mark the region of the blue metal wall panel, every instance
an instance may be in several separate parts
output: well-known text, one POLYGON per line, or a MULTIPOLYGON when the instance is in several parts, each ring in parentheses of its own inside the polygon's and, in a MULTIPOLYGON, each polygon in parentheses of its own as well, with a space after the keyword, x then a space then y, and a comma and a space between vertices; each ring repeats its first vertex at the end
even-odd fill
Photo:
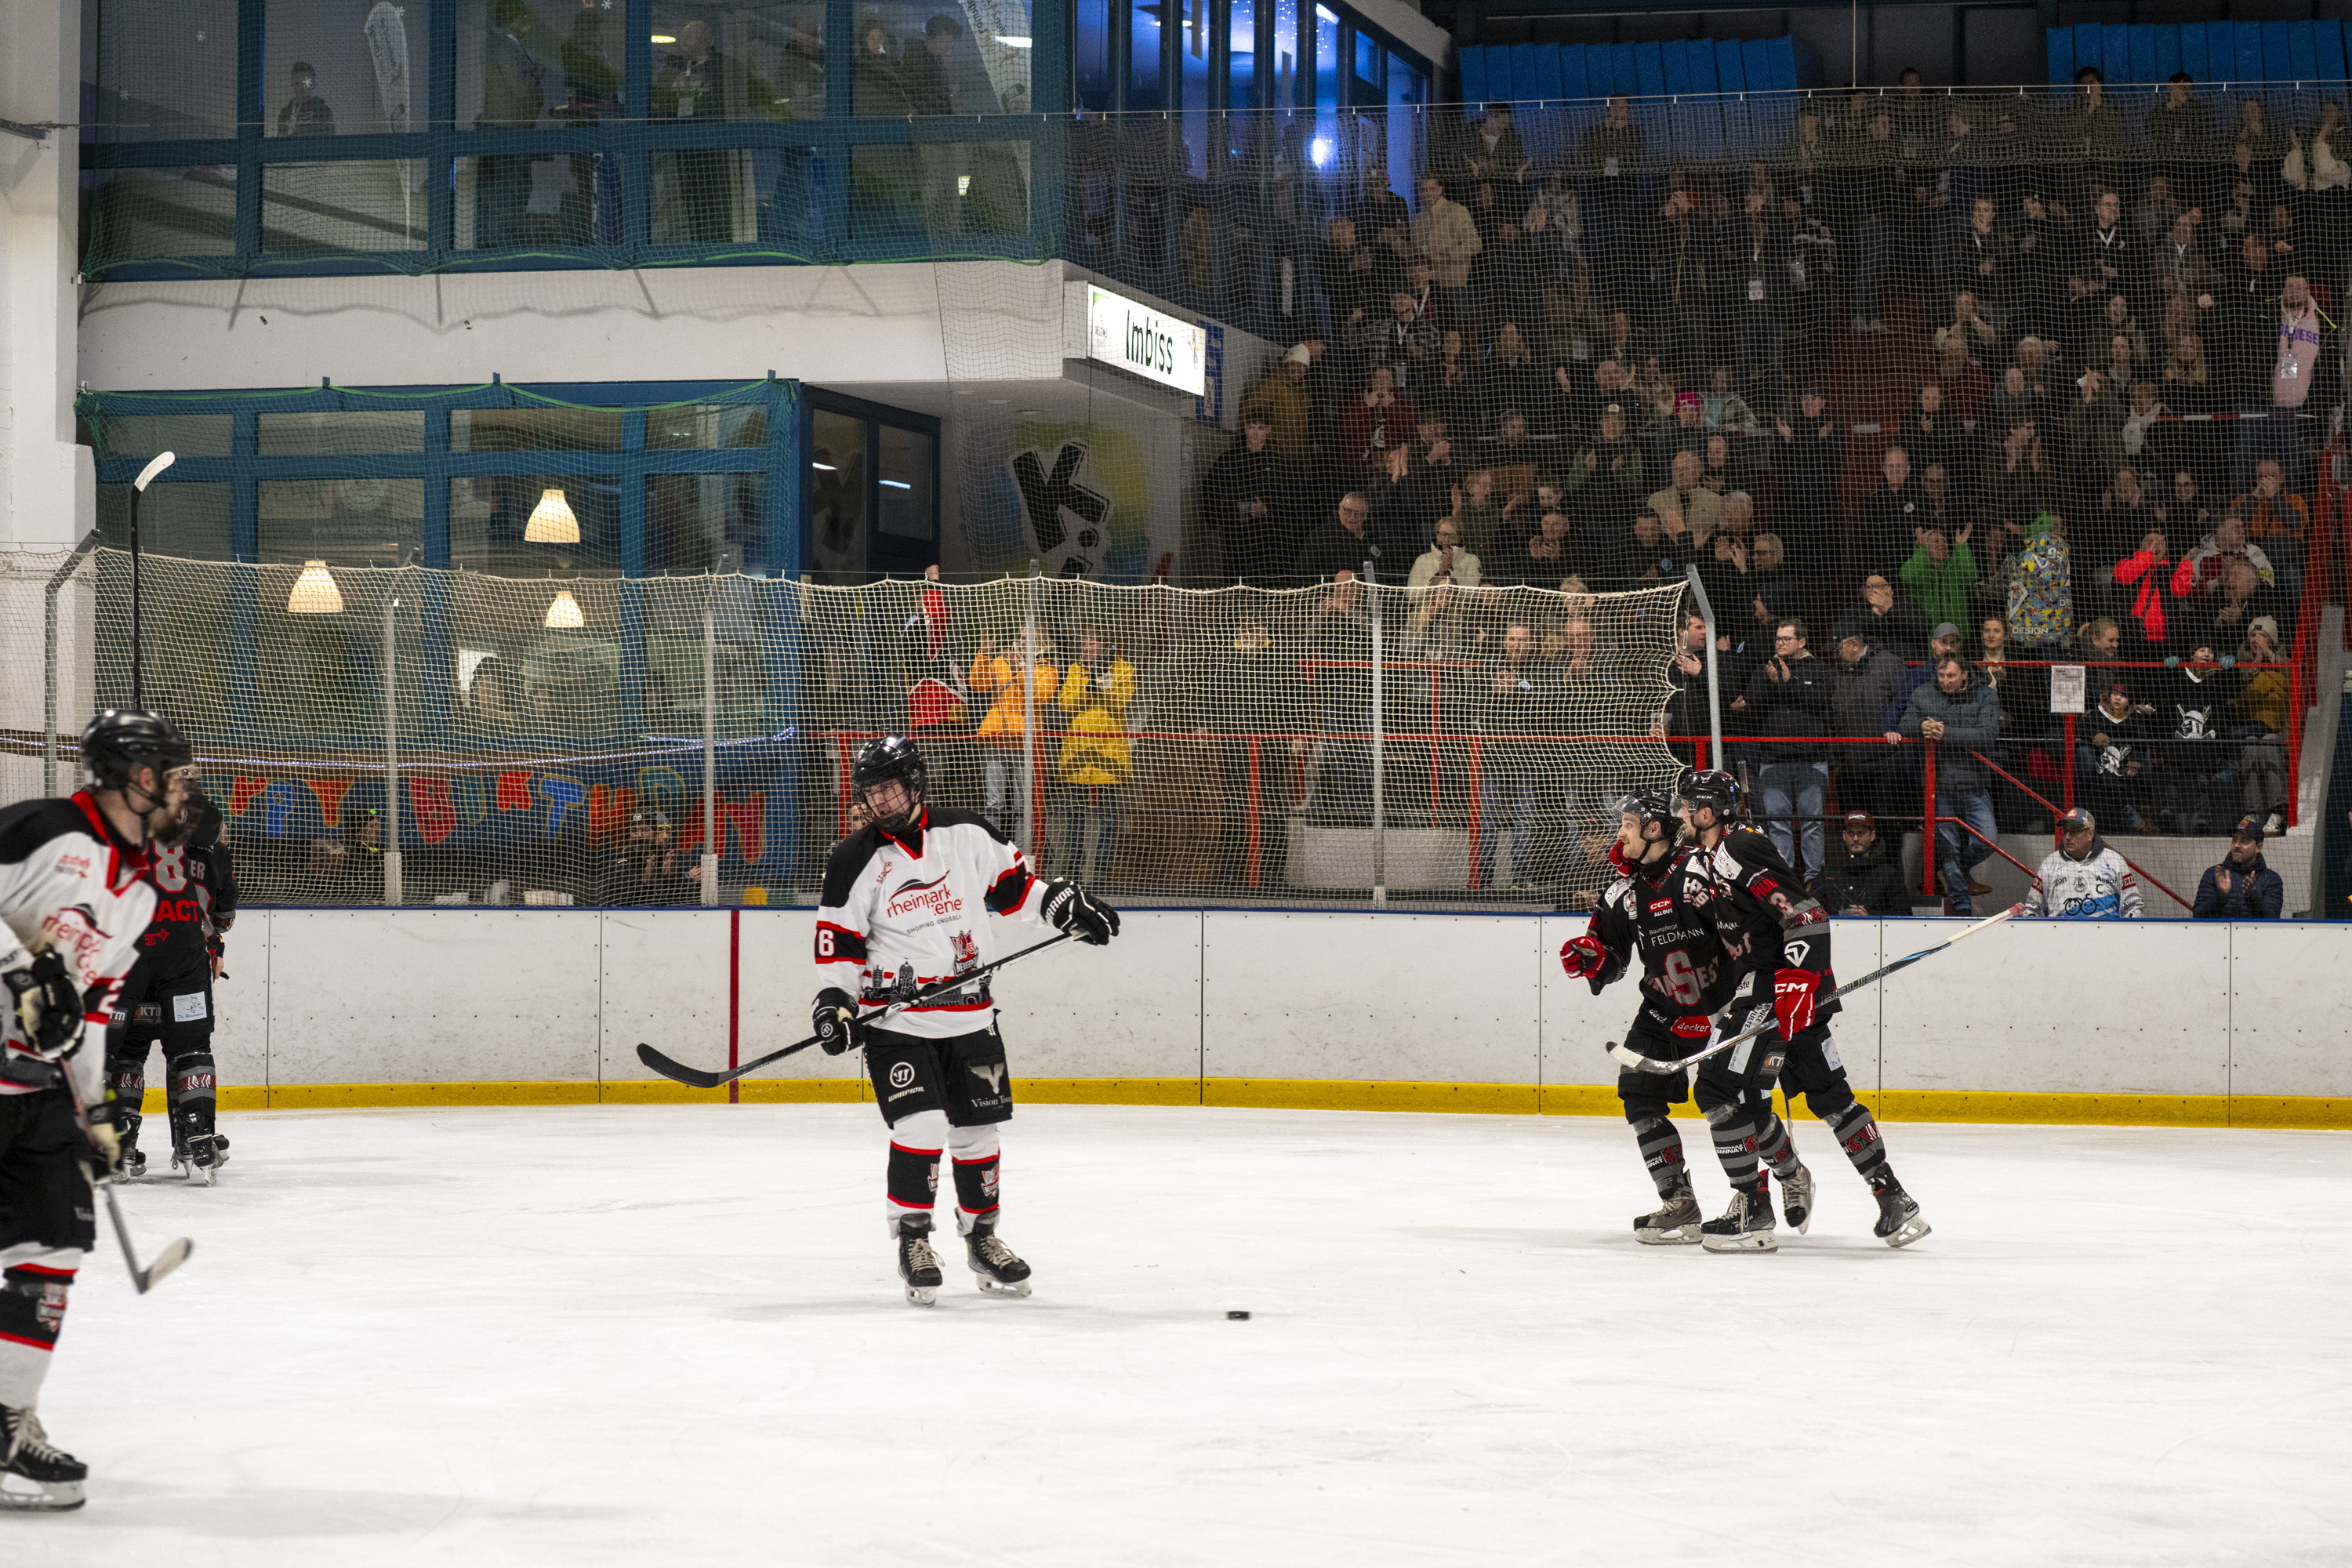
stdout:
POLYGON ((1559 100, 1568 96, 1565 92, 1561 62, 1562 47, 1556 45, 1534 45, 1536 63, 1536 88, 1538 97, 1548 100, 1559 100))
POLYGON ((2130 81, 2143 84, 2161 81, 2157 68, 2157 40, 2155 36, 2159 29, 2154 26, 2136 25, 2128 27, 2126 39, 2130 62, 2130 81))
POLYGON ((1717 51, 1711 41, 1698 40, 1688 44, 1685 58, 1693 93, 1713 95, 1722 90, 1718 84, 1717 66, 1717 51))
POLYGON ((1486 60, 1486 100, 1514 101, 1517 98, 1514 66, 1511 47, 1507 46, 1488 47, 1486 60))
POLYGON ((1617 94, 1635 95, 1643 92, 1636 58, 1636 46, 1630 43, 1619 43, 1608 47, 1612 81, 1612 92, 1617 94))
POLYGON ((2179 58, 2179 68, 2189 74, 2200 85, 2213 80, 2208 55, 2206 25, 2200 23, 2180 25, 2176 28, 2179 58))
POLYGON ((2298 82, 2312 82, 2319 77, 2315 35, 2318 25, 2308 21, 2288 23, 2288 46, 2290 79, 2298 82))
POLYGON ((2074 28, 2074 68, 2077 72, 2087 67, 2096 67, 2104 69, 2100 24, 2077 24, 2074 28))
POLYGON ((1642 94, 1651 97, 1664 97, 1665 89, 1661 46, 1655 42, 1646 42, 1634 45, 1636 74, 1642 94))
POLYGON ((2264 79, 2273 83, 2294 80, 2291 39, 2291 23, 2281 21, 2268 21, 2260 24, 2263 49, 2264 79))
POLYGON ((2154 80, 2168 81, 2172 75, 2183 69, 2180 29, 2175 25, 2163 25, 2152 28, 2155 35, 2154 80))
POLYGON ((1470 46, 1460 48, 1457 53, 1461 94, 1465 103, 1484 102, 1486 99, 1485 63, 1486 49, 1481 47, 1470 46))
POLYGON ((1770 71, 1769 81, 1770 91, 1794 93, 1798 88, 1797 69, 1792 38, 1785 37, 1764 41, 1770 71))
POLYGON ((2330 83, 2340 83, 2347 79, 2347 58, 2342 24, 2332 20, 2315 23, 2315 74, 2319 80, 2330 83))
POLYGON ((1741 44, 1736 40, 1717 40, 1715 44, 1716 69, 1719 90, 1727 93, 1739 93, 1748 90, 1741 44))
POLYGON ((1769 40, 1748 40, 1741 45, 1744 71, 1748 92, 1768 92, 1775 89, 1775 67, 1769 40))
POLYGON ((2253 23, 2234 24, 2235 80, 2244 83, 2258 83, 2267 79, 2262 25, 2253 23))
POLYGON ((2047 58, 2046 85, 2056 87, 2071 83, 2074 68, 2074 38, 2072 29, 2067 27, 2050 27, 2044 30, 2047 58))
POLYGON ((1591 52, 1583 46, 1562 46, 1559 51, 1559 68, 1560 73, 1562 96, 1570 100, 1603 96, 1592 87, 1588 73, 1588 62, 1591 52))
POLYGON ((1663 84, 1667 94, 1674 97, 1685 97, 1694 91, 1688 60, 1689 43, 1685 40, 1671 40, 1661 43, 1660 51, 1663 84))
POLYGON ((1538 66, 1538 45, 1524 44, 1513 46, 1511 51, 1513 87, 1512 101, 1530 101, 1538 100, 1543 96, 1538 66))

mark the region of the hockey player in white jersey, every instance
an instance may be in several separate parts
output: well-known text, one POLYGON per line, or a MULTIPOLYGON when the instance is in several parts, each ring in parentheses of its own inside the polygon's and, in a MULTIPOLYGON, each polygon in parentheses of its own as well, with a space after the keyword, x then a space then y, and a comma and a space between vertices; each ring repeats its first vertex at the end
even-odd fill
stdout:
POLYGON ((35 1411, 80 1260, 94 1240, 93 1180, 110 1179, 119 1166, 122 1106, 105 1087, 103 1044, 109 1016, 157 906, 149 858, 153 847, 184 844, 195 825, 191 748, 166 720, 144 711, 106 710, 83 731, 80 753, 93 786, 66 799, 29 800, 0 811, 0 971, 9 1008, 0 1033, 0 1508, 57 1511, 82 1506, 88 1468, 50 1443, 35 1411))
POLYGON ((831 1056, 862 1047, 880 1110, 889 1129, 887 1215, 909 1303, 930 1306, 943 1278, 930 1238, 940 1155, 950 1157, 957 1220, 977 1282, 983 1292, 1026 1297, 1032 1270, 999 1237, 1000 1125, 1013 1114, 1013 1085, 986 977, 868 1026, 858 1012, 986 966, 997 957, 990 914, 1049 925, 1092 944, 1106 944, 1120 928, 1117 913, 1070 882, 1033 877, 1020 851, 981 815, 927 804, 927 766, 909 740, 887 736, 863 747, 853 767, 852 789, 869 815, 867 823, 835 847, 827 865, 815 931, 815 959, 822 983, 813 1008, 813 1026, 831 1056))
POLYGON ((2127 863, 2098 835, 2095 819, 2089 811, 2077 807, 2062 816, 2057 825, 2060 847, 2045 858, 2023 904, 2023 917, 2075 920, 2144 918, 2144 902, 2137 879, 2127 863))

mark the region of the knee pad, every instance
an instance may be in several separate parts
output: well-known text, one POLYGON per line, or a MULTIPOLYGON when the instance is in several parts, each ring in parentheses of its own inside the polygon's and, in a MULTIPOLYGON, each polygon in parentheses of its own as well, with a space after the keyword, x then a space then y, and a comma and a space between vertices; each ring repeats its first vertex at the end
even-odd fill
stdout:
POLYGON ((891 1123, 888 1130, 892 1145, 937 1153, 946 1146, 954 1132, 943 1110, 933 1108, 913 1112, 891 1123))
POLYGON ((1625 1096, 1622 1101, 1625 1120, 1640 1132, 1646 1133, 1669 1120, 1670 1105, 1664 1099, 1650 1096, 1625 1096))
POLYGON ((955 1127, 949 1130, 945 1148, 959 1162, 996 1158, 1001 1153, 1001 1140, 996 1123, 971 1127, 955 1127))
POLYGON ((1737 1106, 1743 1097, 1738 1085, 1725 1083, 1712 1077, 1700 1077, 1694 1086, 1694 1099, 1711 1125, 1718 1120, 1717 1113, 1737 1106))
POLYGON ((1830 1121, 1857 1103, 1850 1085, 1843 1074, 1837 1074, 1822 1089, 1805 1090, 1808 1106, 1820 1120, 1830 1121))

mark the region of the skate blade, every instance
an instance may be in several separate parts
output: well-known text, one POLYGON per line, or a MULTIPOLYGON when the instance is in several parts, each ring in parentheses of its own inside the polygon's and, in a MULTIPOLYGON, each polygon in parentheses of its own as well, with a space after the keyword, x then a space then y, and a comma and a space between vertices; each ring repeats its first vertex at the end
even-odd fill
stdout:
POLYGON ((1789 1217, 1784 1209, 1784 1223, 1787 1229, 1793 1235, 1801 1236, 1808 1234, 1811 1215, 1810 1210, 1801 1211, 1800 1215, 1796 1217, 1789 1217))
POLYGON ((909 1305, 929 1308, 936 1304, 938 1287, 908 1285, 905 1289, 906 1300, 909 1305))
POLYGON ((1682 1246, 1700 1243, 1704 1238, 1696 1226, 1660 1229, 1635 1229, 1634 1237, 1638 1243, 1647 1246, 1682 1246))
POLYGON ((1932 1227, 1922 1218, 1915 1216, 1891 1234, 1882 1238, 1892 1248, 1901 1248, 1932 1233, 1932 1227))
POLYGON ((1775 1252, 1779 1246, 1778 1236, 1772 1232, 1754 1232, 1734 1237, 1705 1236, 1701 1243, 1707 1251, 1719 1253, 1753 1252, 1775 1252))
POLYGON ((1000 1281, 986 1276, 975 1274, 975 1281, 982 1293, 1025 1300, 1032 1293, 1029 1281, 1000 1281))
POLYGON ((26 1483, 40 1489, 37 1490, 19 1490, 0 1485, 0 1510, 23 1511, 68 1511, 82 1508, 86 1500, 84 1482, 26 1483))

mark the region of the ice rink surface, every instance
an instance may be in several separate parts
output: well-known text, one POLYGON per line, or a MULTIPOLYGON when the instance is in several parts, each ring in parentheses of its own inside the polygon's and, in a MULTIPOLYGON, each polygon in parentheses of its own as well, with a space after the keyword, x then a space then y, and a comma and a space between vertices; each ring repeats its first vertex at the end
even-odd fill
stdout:
MULTIPOLYGON (((42 1406, 52 1435, 92 1465, 91 1503, 80 1515, 0 1518, 5 1564, 603 1564, 1915 1563, 2344 1563, 2352 1554, 2352 1136, 2339 1133, 1890 1125, 1889 1148, 1936 1234, 1900 1254, 1872 1239, 1868 1195, 1816 1121, 1797 1132, 1822 1194, 1814 1231, 1768 1258, 1634 1246, 1626 1222, 1652 1198, 1622 1122, 1596 1120, 1028 1106, 1007 1131, 1005 1236, 1038 1271, 1030 1300, 980 1298, 955 1247, 935 1310, 904 1305, 881 1222, 884 1133, 871 1107, 752 1105, 251 1114, 228 1119, 236 1158, 215 1191, 147 1183, 123 1194, 144 1250, 183 1232, 199 1244, 188 1268, 141 1300, 107 1242, 84 1270, 42 1406)), ((1685 1128, 1710 1215, 1726 1190, 1694 1123, 1685 1128)))

